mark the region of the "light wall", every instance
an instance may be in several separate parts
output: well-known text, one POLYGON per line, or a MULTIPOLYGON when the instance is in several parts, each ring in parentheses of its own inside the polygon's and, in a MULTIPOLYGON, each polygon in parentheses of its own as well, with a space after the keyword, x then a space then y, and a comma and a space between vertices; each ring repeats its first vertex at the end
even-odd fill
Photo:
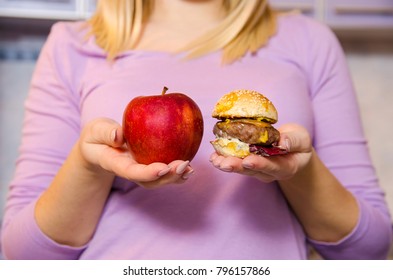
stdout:
POLYGON ((393 127, 392 123, 393 117, 393 41, 379 41, 375 39, 370 41, 349 40, 342 42, 347 55, 347 59, 357 93, 365 132, 369 145, 370 153, 373 161, 382 187, 385 191, 390 210, 393 216, 393 127))

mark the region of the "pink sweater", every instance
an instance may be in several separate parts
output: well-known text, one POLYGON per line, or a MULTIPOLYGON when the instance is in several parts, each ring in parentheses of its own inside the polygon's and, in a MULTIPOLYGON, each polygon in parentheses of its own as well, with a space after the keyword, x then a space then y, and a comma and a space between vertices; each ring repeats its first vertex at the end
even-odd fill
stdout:
POLYGON ((386 257, 392 237, 391 221, 386 204, 368 153, 367 143, 362 130, 356 98, 343 53, 336 39, 327 28, 300 15, 290 15, 279 18, 279 31, 269 44, 255 55, 248 55, 238 62, 225 66, 220 63, 220 52, 190 61, 181 60, 181 55, 172 55, 162 52, 126 51, 112 64, 108 63, 102 50, 94 44, 94 40, 84 41, 86 30, 81 29, 83 23, 59 23, 54 26, 38 61, 27 102, 21 149, 6 205, 2 234, 2 249, 5 257, 16 259, 306 259, 310 243, 327 259, 381 259, 386 257), (203 113, 205 124, 204 137, 200 149, 192 163, 195 173, 184 185, 174 185, 155 190, 147 190, 121 178, 117 178, 93 238, 85 247, 75 248, 58 244, 43 234, 34 220, 33 211, 37 198, 51 182, 87 122, 98 117, 109 117, 121 123, 123 110, 130 99, 140 95, 159 94, 164 85, 170 88, 170 92, 184 92, 198 103, 203 113), (357 226, 350 234, 337 243, 323 243, 308 239, 276 183, 264 184, 253 178, 219 171, 210 164, 209 157, 213 150, 209 142, 214 138, 212 128, 216 120, 211 117, 213 106, 222 95, 234 89, 253 89, 265 94, 273 101, 279 111, 279 121, 276 127, 289 122, 296 122, 307 128, 312 136, 315 149, 323 161, 348 190, 356 196, 361 212, 357 226))

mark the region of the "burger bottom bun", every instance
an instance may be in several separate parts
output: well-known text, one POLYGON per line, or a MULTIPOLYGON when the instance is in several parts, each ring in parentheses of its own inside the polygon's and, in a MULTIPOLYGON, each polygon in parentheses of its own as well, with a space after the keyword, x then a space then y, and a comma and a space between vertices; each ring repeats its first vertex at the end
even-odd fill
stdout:
POLYGON ((243 142, 237 139, 218 138, 213 141, 211 141, 212 146, 213 146, 217 153, 223 156, 234 156, 240 158, 244 158, 250 155, 249 146, 249 144, 243 142))

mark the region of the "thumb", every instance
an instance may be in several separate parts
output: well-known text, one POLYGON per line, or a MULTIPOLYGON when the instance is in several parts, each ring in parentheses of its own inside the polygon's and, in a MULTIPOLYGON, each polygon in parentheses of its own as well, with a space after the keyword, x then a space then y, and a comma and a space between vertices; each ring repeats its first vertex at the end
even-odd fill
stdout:
POLYGON ((92 144, 104 144, 116 148, 121 147, 124 143, 124 139, 123 135, 122 128, 118 123, 113 120, 106 118, 100 118, 94 120, 87 125, 86 129, 87 133, 85 142, 92 144))
POLYGON ((280 138, 279 145, 285 148, 289 152, 297 152, 304 153, 311 152, 312 148, 312 144, 310 135, 306 129, 302 125, 294 124, 290 124, 286 124, 282 126, 278 129, 280 132, 280 138))

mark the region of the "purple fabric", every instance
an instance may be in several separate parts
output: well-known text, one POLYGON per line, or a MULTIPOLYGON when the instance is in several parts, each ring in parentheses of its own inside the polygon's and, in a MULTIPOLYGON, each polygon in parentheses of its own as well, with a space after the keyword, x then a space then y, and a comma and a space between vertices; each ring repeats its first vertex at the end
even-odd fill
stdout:
POLYGON ((183 61, 181 55, 173 55, 163 52, 127 51, 112 64, 108 63, 102 51, 90 40, 85 40, 86 30, 82 29, 83 23, 59 23, 54 26, 38 61, 27 102, 22 143, 15 176, 10 186, 2 232, 2 249, 6 258, 25 259, 299 259, 306 259, 310 242, 325 258, 344 259, 381 259, 386 257, 392 234, 391 219, 367 150, 367 143, 362 130, 355 95, 343 53, 334 35, 325 27, 300 15, 280 16, 278 34, 257 55, 248 55, 232 65, 222 66, 220 52, 190 61, 183 61), (87 122, 98 117, 109 117, 121 123, 123 110, 130 99, 140 95, 159 94, 165 85, 171 92, 184 92, 199 104, 204 116, 205 130, 201 148, 192 163, 195 173, 185 184, 169 186, 156 190, 147 190, 117 177, 94 237, 85 247, 72 248, 55 243, 43 234, 35 223, 33 211, 36 199, 50 183, 78 137, 81 129, 87 122), (223 94, 235 89, 253 89, 267 95, 278 108, 279 121, 276 127, 289 122, 296 122, 307 128, 312 136, 315 148, 322 160, 347 188, 356 196, 361 212, 360 219, 355 229, 342 240, 336 243, 318 242, 307 238, 276 183, 264 184, 252 178, 218 171, 208 161, 213 150, 209 142, 215 137, 211 131, 216 120, 210 116, 215 103, 223 94))

